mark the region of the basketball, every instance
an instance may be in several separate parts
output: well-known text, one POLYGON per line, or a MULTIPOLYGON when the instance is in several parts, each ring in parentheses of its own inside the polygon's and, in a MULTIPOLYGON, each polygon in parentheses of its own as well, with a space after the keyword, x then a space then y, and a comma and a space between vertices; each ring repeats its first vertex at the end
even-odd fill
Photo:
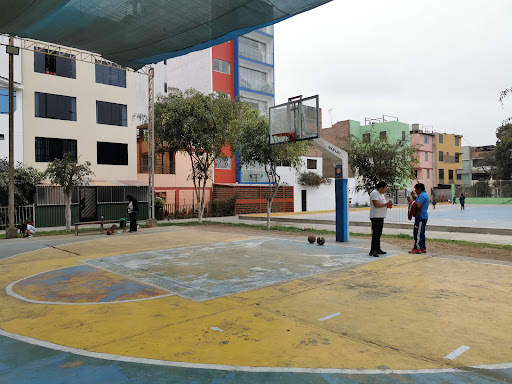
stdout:
POLYGON ((318 237, 317 240, 318 245, 323 245, 325 243, 325 239, 322 237, 318 237))
POLYGON ((314 243, 316 239, 317 238, 313 235, 309 235, 308 238, 309 243, 314 243))

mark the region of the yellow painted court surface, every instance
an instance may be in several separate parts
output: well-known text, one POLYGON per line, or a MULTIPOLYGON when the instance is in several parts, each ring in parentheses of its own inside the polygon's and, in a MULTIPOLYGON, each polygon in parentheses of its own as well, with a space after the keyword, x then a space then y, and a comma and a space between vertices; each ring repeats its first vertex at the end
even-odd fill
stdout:
POLYGON ((445 368, 512 363, 512 267, 508 265, 469 261, 462 259, 393 253, 382 259, 368 258, 365 244, 337 244, 321 247, 296 239, 288 246, 264 248, 268 238, 176 228, 165 232, 109 237, 35 251, 0 261, 0 328, 8 332, 73 348, 109 354, 180 362, 239 366, 353 369, 389 369, 400 370, 445 368), (333 254, 338 251, 337 258, 351 258, 355 263, 345 266, 334 263, 333 254), (251 279, 260 279, 258 288, 235 290, 251 279), (112 299, 108 293, 120 285, 131 289, 112 299), (462 346, 470 348, 451 360, 444 357, 462 346), (153 281, 172 281, 177 290, 171 290, 153 281), (60 271, 69 271, 69 286, 63 285, 60 271), (84 290, 94 290, 102 288, 84 299, 84 290), (105 264, 119 269, 102 268, 105 264))

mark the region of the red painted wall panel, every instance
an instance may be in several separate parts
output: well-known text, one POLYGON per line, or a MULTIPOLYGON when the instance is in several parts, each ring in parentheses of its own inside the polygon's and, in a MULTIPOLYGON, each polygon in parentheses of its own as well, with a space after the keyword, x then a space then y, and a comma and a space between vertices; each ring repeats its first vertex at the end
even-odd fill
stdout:
MULTIPOLYGON (((233 66, 234 60, 233 40, 213 47, 212 48, 212 57, 218 59, 229 62, 230 64, 230 75, 214 71, 213 70, 213 62, 212 65, 212 79, 213 91, 217 91, 230 94, 232 99, 234 98, 234 70, 233 66)), ((215 169, 214 178, 215 183, 236 183, 236 167, 235 160, 233 157, 232 162, 232 170, 219 169, 215 169)), ((229 148, 225 148, 223 153, 227 156, 231 155, 229 148)))

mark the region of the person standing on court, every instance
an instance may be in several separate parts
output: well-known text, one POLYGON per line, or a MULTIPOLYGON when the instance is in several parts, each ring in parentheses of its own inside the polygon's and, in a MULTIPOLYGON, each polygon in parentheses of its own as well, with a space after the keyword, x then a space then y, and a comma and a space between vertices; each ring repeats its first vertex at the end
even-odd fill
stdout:
POLYGON ((465 196, 462 192, 459 198, 459 201, 461 206, 461 210, 465 210, 465 196))
POLYGON ((425 185, 422 183, 418 183, 414 187, 417 195, 416 202, 419 206, 420 210, 415 219, 414 228, 413 233, 415 242, 414 247, 409 253, 414 254, 427 253, 426 246, 425 230, 428 218, 429 197, 425 190, 425 185))
POLYGON ((387 254, 381 248, 380 242, 385 218, 387 213, 387 209, 392 207, 392 201, 386 202, 385 194, 387 190, 387 183, 382 181, 376 184, 375 190, 372 191, 370 195, 370 218, 372 226, 372 232, 371 249, 369 253, 370 256, 377 257, 382 254, 387 254))
POLYGON ((127 199, 129 202, 127 208, 129 216, 130 224, 130 228, 129 232, 136 232, 137 230, 137 223, 136 218, 138 211, 138 201, 133 196, 129 195, 128 194, 127 199))

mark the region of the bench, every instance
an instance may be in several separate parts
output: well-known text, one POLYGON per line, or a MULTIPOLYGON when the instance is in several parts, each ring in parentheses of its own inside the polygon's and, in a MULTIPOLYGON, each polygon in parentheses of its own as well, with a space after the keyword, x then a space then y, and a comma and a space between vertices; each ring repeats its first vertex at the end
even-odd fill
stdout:
POLYGON ((78 227, 82 225, 86 225, 99 224, 102 232, 104 231, 104 224, 117 224, 121 225, 121 220, 98 220, 100 221, 96 221, 80 222, 74 223, 75 229, 75 235, 78 236, 78 227))

